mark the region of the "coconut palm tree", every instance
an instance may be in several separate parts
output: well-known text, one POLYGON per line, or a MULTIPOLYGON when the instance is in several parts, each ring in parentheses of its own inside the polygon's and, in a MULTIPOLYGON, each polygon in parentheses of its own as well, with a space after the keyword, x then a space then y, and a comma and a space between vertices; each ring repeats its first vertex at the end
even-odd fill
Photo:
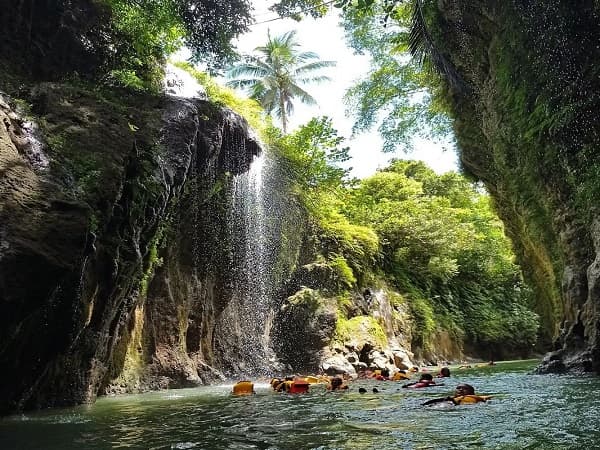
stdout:
POLYGON ((244 62, 234 67, 229 71, 228 76, 231 80, 226 84, 230 86, 248 89, 251 97, 257 100, 269 114, 274 113, 281 121, 283 132, 287 133, 288 118, 293 112, 293 100, 297 98, 303 103, 310 105, 316 104, 315 99, 300 86, 309 83, 316 83, 330 80, 328 76, 314 74, 318 70, 336 65, 334 61, 322 61, 316 53, 299 51, 299 44, 296 38, 296 31, 291 31, 272 38, 269 33, 267 45, 255 48, 256 55, 246 56, 244 62))

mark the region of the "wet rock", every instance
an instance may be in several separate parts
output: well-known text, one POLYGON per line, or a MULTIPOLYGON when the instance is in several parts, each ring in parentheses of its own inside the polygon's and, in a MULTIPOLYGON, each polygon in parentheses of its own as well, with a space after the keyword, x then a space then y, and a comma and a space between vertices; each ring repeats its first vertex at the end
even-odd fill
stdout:
MULTIPOLYGON (((308 288, 304 288, 288 298, 278 313, 274 330, 276 351, 283 364, 287 364, 295 371, 306 371, 313 372, 317 370, 321 361, 323 351, 334 335, 336 323, 335 305, 326 300, 316 291, 308 288)), ((343 347, 339 346, 333 350, 340 360, 345 360, 343 347)))
MULTIPOLYGON (((23 139, 32 128, 14 119, 4 108, 11 102, 4 99, 0 112, 11 126, 0 126, 0 310, 1 363, 4 381, 0 387, 0 414, 21 409, 91 402, 103 388, 108 393, 124 367, 137 368, 128 385, 118 384, 119 389, 139 390, 162 385, 168 377, 170 385, 194 385, 200 382, 200 363, 214 360, 214 341, 210 332, 226 301, 226 281, 209 271, 198 270, 199 253, 190 251, 190 236, 197 236, 197 230, 189 230, 190 213, 209 218, 192 207, 190 192, 197 193, 200 182, 216 182, 219 175, 244 172, 260 149, 242 118, 206 102, 139 95, 120 97, 121 105, 84 89, 47 83, 27 91, 34 114, 39 114, 49 165, 45 166, 23 139), (157 244, 166 232, 180 233, 181 242, 170 235, 171 245, 161 253, 157 244)), ((224 262, 206 254, 210 264, 224 262)), ((205 194, 215 187, 206 185, 205 194)))
POLYGON ((355 365, 359 363, 359 359, 358 354, 357 354, 353 352, 346 355, 346 359, 350 364, 355 365))
POLYGON ((340 355, 335 355, 326 359, 322 362, 321 367, 328 375, 332 375, 347 374, 353 377, 353 378, 357 376, 355 368, 348 362, 344 356, 340 355))
POLYGON ((456 113, 455 130, 461 152, 460 159, 466 170, 483 182, 493 199, 528 281, 533 286, 541 322, 541 345, 558 350, 543 361, 540 371, 589 370, 600 373, 600 298, 598 260, 600 254, 597 201, 596 194, 583 199, 577 193, 594 189, 598 176, 587 161, 590 148, 597 148, 599 143, 597 77, 585 70, 600 58, 592 42, 596 42, 599 28, 597 2, 587 2, 575 11, 564 2, 543 3, 537 2, 482 2, 474 6, 473 2, 441 0, 438 5, 444 49, 461 82, 451 87, 451 107, 456 113), (518 102, 548 109, 546 123, 534 128, 529 120, 513 113, 520 109, 514 100, 517 92, 525 94, 518 102), (561 114, 550 107, 555 104, 582 105, 577 114, 562 119, 558 130, 552 124, 561 114), (507 72, 516 68, 523 73, 544 73, 544 76, 502 79, 507 72), (565 321, 575 325, 562 328, 559 336, 559 323, 565 321), (508 40, 514 43, 509 47, 499 44, 508 40), (547 99, 542 106, 537 100, 547 99))

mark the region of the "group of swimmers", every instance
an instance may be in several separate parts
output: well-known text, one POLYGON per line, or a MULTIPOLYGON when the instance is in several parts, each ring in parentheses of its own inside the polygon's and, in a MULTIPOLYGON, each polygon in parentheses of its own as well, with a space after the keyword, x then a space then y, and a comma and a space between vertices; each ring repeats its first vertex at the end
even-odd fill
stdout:
MULTIPOLYGON (((341 391, 348 390, 349 386, 342 377, 338 376, 331 377, 323 376, 294 376, 296 377, 289 376, 284 378, 272 378, 270 382, 271 388, 276 392, 283 392, 292 394, 305 393, 309 391, 310 384, 326 384, 326 389, 332 391, 341 391)), ((254 384, 250 381, 244 380, 234 384, 232 393, 235 395, 245 395, 254 394, 254 384)))
MULTIPOLYGON (((310 384, 326 384, 326 389, 330 391, 345 391, 350 389, 344 378, 339 376, 330 377, 322 376, 300 376, 280 378, 271 378, 270 387, 276 392, 283 392, 291 394, 305 393, 309 391, 310 384)), ((474 387, 468 384, 459 384, 455 390, 454 395, 433 399, 423 403, 423 406, 429 406, 445 402, 451 403, 455 405, 470 404, 485 402, 492 396, 482 395, 476 395, 474 387)), ((359 374, 359 378, 371 378, 381 381, 398 381, 410 379, 410 374, 403 370, 398 371, 391 376, 388 369, 366 371, 359 374)), ((443 383, 436 383, 431 373, 422 373, 418 381, 411 382, 403 385, 402 388, 416 389, 443 385, 443 383)), ((254 384, 250 381, 245 380, 234 384, 233 395, 245 395, 254 394, 254 384)), ((436 378, 450 378, 450 369, 444 366, 436 376, 436 378)), ((366 389, 360 387, 359 393, 366 393, 366 389)), ((374 393, 378 392, 377 388, 373 388, 374 393)), ((410 371, 418 371, 418 368, 410 371)))

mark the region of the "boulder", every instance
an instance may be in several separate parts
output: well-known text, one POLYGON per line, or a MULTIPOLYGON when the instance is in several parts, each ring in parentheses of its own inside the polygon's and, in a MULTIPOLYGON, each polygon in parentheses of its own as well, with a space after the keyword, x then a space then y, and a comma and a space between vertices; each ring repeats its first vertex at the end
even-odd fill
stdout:
POLYGON ((338 354, 328 358, 323 362, 321 366, 324 372, 330 375, 347 374, 355 378, 357 375, 355 368, 348 361, 343 355, 338 354))

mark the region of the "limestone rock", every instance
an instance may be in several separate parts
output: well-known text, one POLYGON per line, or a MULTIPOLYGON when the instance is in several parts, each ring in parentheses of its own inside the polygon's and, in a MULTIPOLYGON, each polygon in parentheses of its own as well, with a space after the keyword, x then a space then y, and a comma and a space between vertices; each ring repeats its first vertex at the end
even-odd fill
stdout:
POLYGON ((347 374, 355 378, 357 375, 356 371, 352 364, 342 355, 335 355, 328 358, 322 362, 321 367, 328 375, 332 375, 347 374))

